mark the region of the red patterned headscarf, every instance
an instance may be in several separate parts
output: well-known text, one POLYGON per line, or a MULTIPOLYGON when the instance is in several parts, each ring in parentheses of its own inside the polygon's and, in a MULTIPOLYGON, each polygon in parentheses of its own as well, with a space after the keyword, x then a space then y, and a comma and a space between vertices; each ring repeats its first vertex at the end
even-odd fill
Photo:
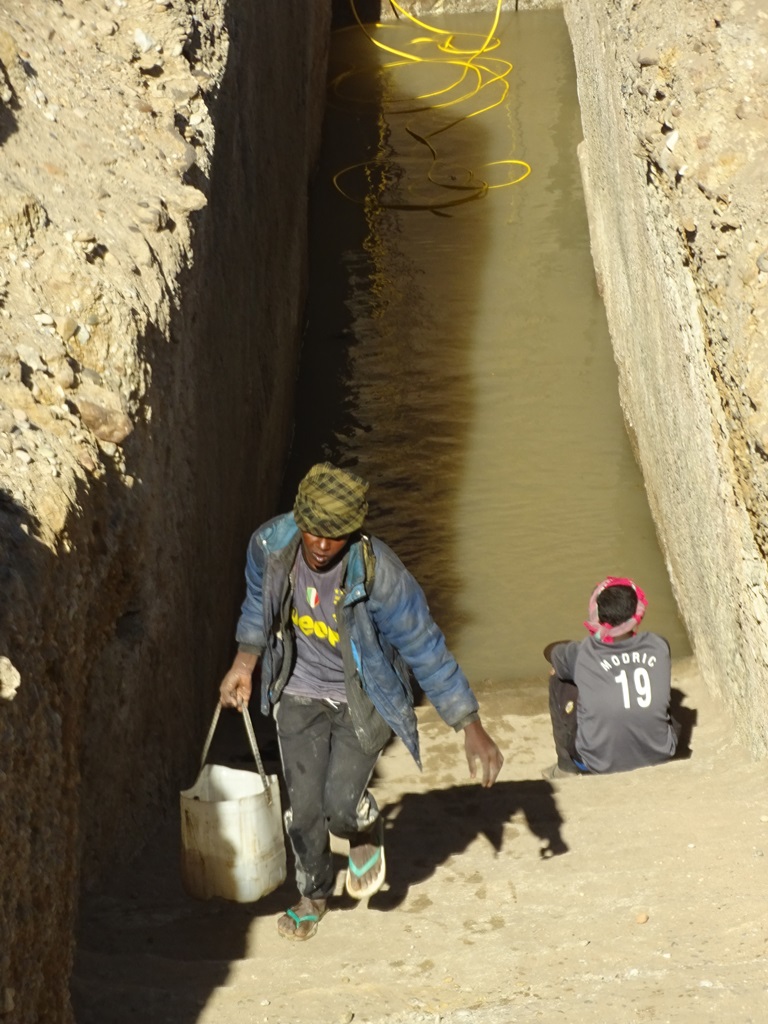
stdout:
POLYGON ((647 600, 642 590, 630 578, 616 577, 607 577, 594 589, 589 602, 589 618, 584 624, 591 634, 604 643, 612 643, 616 640, 634 631, 642 619, 647 607, 647 600), (613 626, 599 621, 597 602, 599 596, 605 589, 615 586, 628 586, 634 590, 637 600, 636 610, 632 617, 623 623, 613 626))

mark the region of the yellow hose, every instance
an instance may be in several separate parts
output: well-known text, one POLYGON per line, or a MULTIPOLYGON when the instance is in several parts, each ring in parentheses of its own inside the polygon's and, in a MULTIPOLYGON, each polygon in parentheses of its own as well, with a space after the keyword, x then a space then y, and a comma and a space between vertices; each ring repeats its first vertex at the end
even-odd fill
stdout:
MULTIPOLYGON (((508 187, 524 180, 531 172, 530 164, 520 159, 501 159, 485 163, 475 170, 465 167, 458 182, 455 166, 449 175, 440 174, 440 160, 434 139, 465 121, 488 112, 504 102, 511 86, 508 80, 514 66, 509 61, 487 56, 502 43, 495 35, 501 13, 501 0, 497 0, 493 22, 486 34, 460 33, 432 26, 416 18, 395 0, 389 1, 398 18, 397 26, 374 23, 377 33, 393 30, 409 49, 387 44, 373 34, 360 18, 355 0, 349 0, 357 26, 372 44, 400 59, 385 63, 380 70, 381 74, 418 63, 452 67, 458 70, 450 85, 383 105, 385 116, 426 115, 430 111, 448 109, 496 88, 497 94, 480 107, 430 131, 425 127, 417 128, 412 120, 405 123, 407 133, 428 150, 431 163, 425 179, 447 194, 431 202, 397 200, 387 196, 388 160, 380 153, 376 158, 343 168, 333 176, 334 186, 347 198, 360 204, 371 200, 368 186, 362 196, 356 197, 344 183, 358 171, 364 174, 367 186, 375 185, 379 205, 392 209, 437 211, 486 196, 490 190, 508 187), (490 184, 481 173, 488 168, 501 166, 513 169, 515 176, 498 184, 490 184), (407 27, 401 24, 400 18, 428 35, 407 36, 407 27), (425 47, 431 47, 433 55, 424 55, 425 47), (465 44, 471 39, 481 39, 479 43, 465 44)), ((333 80, 332 87, 337 96, 348 100, 357 98, 344 94, 343 84, 362 73, 360 69, 350 69, 333 80)))

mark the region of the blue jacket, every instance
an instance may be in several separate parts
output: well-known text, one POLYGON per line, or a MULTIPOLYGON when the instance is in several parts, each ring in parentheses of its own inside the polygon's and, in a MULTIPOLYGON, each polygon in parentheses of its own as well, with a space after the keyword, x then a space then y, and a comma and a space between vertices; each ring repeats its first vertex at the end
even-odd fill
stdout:
MULTIPOLYGON (((337 613, 348 700, 356 732, 365 749, 371 752, 382 748, 392 729, 402 740, 420 766, 418 734, 409 670, 445 722, 457 730, 478 718, 478 704, 466 678, 446 644, 444 636, 432 618, 422 589, 390 548, 377 538, 361 535, 352 542, 345 556, 343 594, 337 613)), ((292 592, 291 571, 300 543, 300 533, 291 512, 268 521, 251 536, 246 563, 246 595, 235 635, 240 649, 261 655, 261 710, 266 715, 278 700, 292 670, 295 651, 291 618, 292 592)))

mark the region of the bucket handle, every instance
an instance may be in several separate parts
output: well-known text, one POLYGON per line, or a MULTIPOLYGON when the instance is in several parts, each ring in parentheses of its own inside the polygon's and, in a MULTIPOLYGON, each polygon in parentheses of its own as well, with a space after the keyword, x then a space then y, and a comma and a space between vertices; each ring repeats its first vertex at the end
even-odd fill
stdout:
MULTIPOLYGON (((272 804, 272 795, 268 779, 266 775, 260 755, 248 708, 243 706, 240 712, 242 716, 251 749, 262 783, 268 804, 272 804)), ((219 720, 221 709, 221 704, 217 702, 212 721, 204 745, 200 764, 201 768, 205 765, 215 730, 219 720)))

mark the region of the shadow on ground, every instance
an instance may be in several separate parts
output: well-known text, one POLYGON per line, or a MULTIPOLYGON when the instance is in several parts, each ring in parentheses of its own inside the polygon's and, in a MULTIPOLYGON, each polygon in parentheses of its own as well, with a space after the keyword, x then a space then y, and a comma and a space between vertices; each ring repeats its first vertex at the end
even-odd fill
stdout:
POLYGON ((478 837, 483 836, 498 854, 520 833, 509 823, 524 824, 542 843, 540 856, 549 857, 566 853, 568 848, 561 836, 562 818, 555 802, 553 787, 546 781, 499 782, 489 791, 480 790, 476 784, 455 786, 448 789, 406 794, 401 800, 381 808, 388 823, 386 834, 387 870, 388 888, 370 899, 370 909, 388 910, 398 906, 405 900, 411 887, 424 882, 449 858, 466 850, 478 837))
MULTIPOLYGON (((236 904, 217 899, 202 902, 189 897, 182 888, 179 871, 180 829, 178 814, 173 813, 133 867, 115 877, 109 890, 84 899, 73 991, 78 1024, 120 1024, 141 1017, 175 1022, 193 1021, 215 985, 220 985, 230 963, 256 957, 278 938, 271 928, 253 931, 255 919, 276 917, 296 900, 290 852, 286 883, 254 904, 236 904)), ((542 841, 542 858, 568 851, 560 835, 562 819, 555 802, 553 786, 544 781, 498 782, 489 792, 474 784, 410 794, 381 808, 387 821, 386 841, 389 885, 369 901, 370 910, 387 911, 403 903, 411 889, 432 876, 447 859, 466 850, 481 835, 499 852, 505 850, 525 826, 542 841)), ((352 909, 360 905, 345 895, 334 900, 334 909, 352 909)), ((337 857, 337 867, 343 872, 344 857, 337 857)))
POLYGON ((673 687, 671 691, 670 710, 671 716, 680 726, 680 733, 678 738, 677 759, 686 759, 691 757, 691 739, 698 720, 698 713, 696 709, 684 706, 687 695, 682 691, 673 687))

